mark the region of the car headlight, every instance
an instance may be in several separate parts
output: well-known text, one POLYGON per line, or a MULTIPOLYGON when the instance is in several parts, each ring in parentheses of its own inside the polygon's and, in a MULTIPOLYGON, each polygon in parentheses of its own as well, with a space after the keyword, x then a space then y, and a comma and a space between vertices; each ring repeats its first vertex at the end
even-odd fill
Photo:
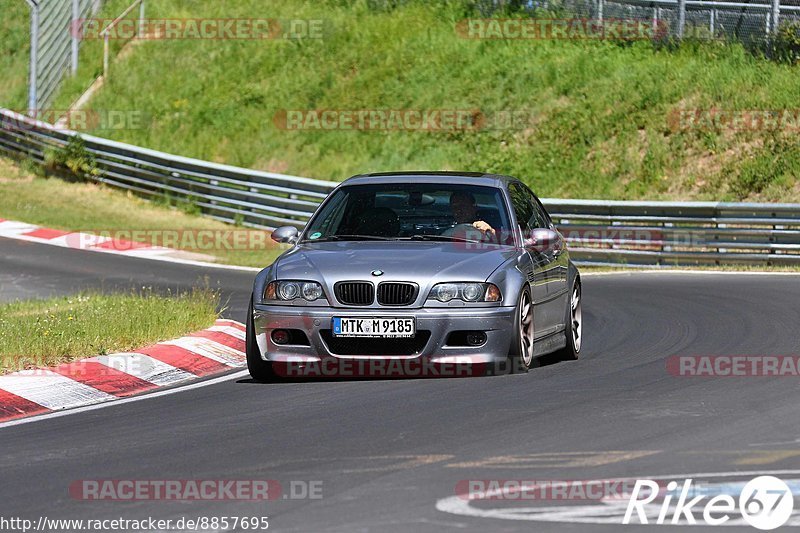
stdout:
POLYGON ((429 294, 428 299, 433 299, 442 302, 448 302, 454 299, 458 299, 468 302, 496 302, 501 301, 502 297, 500 290, 495 284, 487 283, 459 282, 461 283, 441 283, 434 286, 429 294))
POLYGON ((290 281, 274 281, 269 283, 265 288, 264 295, 264 300, 290 301, 301 298, 307 301, 313 301, 324 297, 324 293, 320 284, 312 281, 290 281))
POLYGON ((313 301, 322 297, 323 293, 321 286, 315 282, 304 282, 301 287, 301 294, 304 299, 308 301, 313 301))

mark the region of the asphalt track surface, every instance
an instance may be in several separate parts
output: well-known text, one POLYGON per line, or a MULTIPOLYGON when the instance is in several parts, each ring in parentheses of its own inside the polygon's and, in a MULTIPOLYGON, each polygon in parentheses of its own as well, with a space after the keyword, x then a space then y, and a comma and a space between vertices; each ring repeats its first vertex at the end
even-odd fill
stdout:
MULTIPOLYGON (((800 276, 643 273, 588 276, 584 280, 584 350, 580 361, 547 365, 526 374, 491 378, 352 381, 258 384, 241 377, 178 393, 0 429, 0 515, 6 517, 170 519, 205 516, 269 516, 270 531, 617 531, 649 528, 566 521, 524 521, 437 511, 437 502, 453 496, 460 479, 540 479, 566 480, 691 474, 800 470, 800 415, 797 378, 680 378, 667 373, 664 360, 671 355, 784 355, 800 353, 800 276), (273 502, 90 502, 70 498, 69 484, 82 479, 276 479, 287 489, 291 481, 322 482, 322 499, 279 499, 273 502)), ((86 287, 113 289, 146 285, 172 289, 192 286, 205 278, 231 300, 228 316, 242 320, 253 274, 162 263, 0 239, 0 300, 71 293, 86 287)), ((663 525, 659 530, 695 529, 663 525)))

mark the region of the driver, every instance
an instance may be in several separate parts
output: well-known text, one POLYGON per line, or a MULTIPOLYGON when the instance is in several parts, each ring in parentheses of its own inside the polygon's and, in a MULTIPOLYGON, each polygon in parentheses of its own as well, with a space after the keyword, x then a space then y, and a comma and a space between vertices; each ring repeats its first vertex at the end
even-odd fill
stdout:
POLYGON ((491 237, 495 237, 495 231, 487 222, 478 219, 478 210, 474 196, 470 193, 466 191, 456 191, 450 195, 450 208, 457 225, 444 231, 441 235, 448 236, 453 236, 457 233, 467 233, 473 230, 479 230, 484 236, 491 237))

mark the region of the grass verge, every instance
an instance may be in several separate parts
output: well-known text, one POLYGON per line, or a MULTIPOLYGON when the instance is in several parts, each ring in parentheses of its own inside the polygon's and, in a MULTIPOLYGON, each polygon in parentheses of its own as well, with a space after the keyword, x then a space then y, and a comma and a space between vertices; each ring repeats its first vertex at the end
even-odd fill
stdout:
POLYGON ((148 291, 114 294, 88 292, 77 295, 43 300, 21 301, 0 305, 0 374, 27 368, 50 366, 81 358, 127 351, 157 342, 174 338, 211 326, 218 316, 219 294, 209 289, 196 289, 189 292, 161 295, 148 291))
POLYGON ((256 267, 264 267, 270 264, 283 250, 263 232, 254 231, 202 217, 194 213, 191 205, 170 206, 163 202, 157 203, 95 183, 74 183, 55 178, 44 178, 25 166, 21 167, 9 160, 0 158, 0 218, 15 220, 56 229, 117 234, 136 231, 141 232, 155 245, 175 244, 175 248, 208 256, 208 260, 226 264, 256 267), (241 242, 234 240, 232 231, 245 236, 241 242), (216 239, 202 241, 201 236, 220 236, 216 239), (167 237, 177 237, 174 241, 166 242, 167 237))
POLYGON ((540 196, 569 198, 800 201, 800 144, 794 124, 774 131, 729 125, 685 127, 673 120, 679 111, 716 109, 729 111, 797 109, 798 67, 761 60, 736 43, 688 41, 674 48, 643 41, 461 39, 455 30, 459 21, 479 15, 465 2, 355 2, 286 0, 265 5, 261 0, 235 0, 223 4, 163 0, 158 9, 166 17, 267 17, 322 20, 324 31, 321 39, 249 41, 243 40, 155 40, 144 42, 116 63, 116 70, 89 106, 98 109, 140 110, 151 118, 146 127, 99 132, 117 140, 217 162, 337 181, 360 172, 405 169, 442 169, 488 171, 514 175, 528 182, 540 196), (447 132, 332 128, 284 129, 275 118, 285 110, 481 110, 487 117, 522 116, 510 128, 447 132))

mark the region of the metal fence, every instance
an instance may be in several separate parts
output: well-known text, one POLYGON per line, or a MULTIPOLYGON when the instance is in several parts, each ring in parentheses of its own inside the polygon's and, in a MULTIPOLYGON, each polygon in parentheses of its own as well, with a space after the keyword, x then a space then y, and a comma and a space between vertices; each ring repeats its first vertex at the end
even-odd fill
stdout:
POLYGON ((26 0, 31 9, 31 26, 28 104, 29 111, 33 116, 40 110, 50 105, 66 72, 76 73, 78 67, 80 38, 78 32, 73 31, 73 21, 89 17, 99 9, 102 0, 26 0))
POLYGON ((543 199, 559 228, 568 240, 572 254, 583 263, 645 265, 710 265, 743 264, 764 266, 787 265, 800 265, 800 204, 709 202, 646 202, 543 199))
MULTIPOLYGON (((574 260, 586 264, 670 265, 736 264, 763 265, 800 265, 800 204, 773 204, 694 202, 644 202, 543 199, 562 233, 567 237, 574 260)), ((0 110, 0 151, 47 165, 80 139, 82 153, 91 163, 82 171, 83 177, 154 198, 171 197, 192 203, 205 215, 219 220, 268 229, 283 225, 302 227, 321 201, 337 184, 333 182, 252 170, 193 159, 63 130, 7 110, 0 110)))
POLYGON ((778 0, 754 2, 743 2, 719 0, 544 0, 535 6, 547 9, 564 9, 580 17, 601 20, 619 19, 646 21, 667 35, 680 38, 717 39, 723 38, 734 39, 750 45, 762 43, 782 25, 800 22, 800 6, 783 3, 778 0))

